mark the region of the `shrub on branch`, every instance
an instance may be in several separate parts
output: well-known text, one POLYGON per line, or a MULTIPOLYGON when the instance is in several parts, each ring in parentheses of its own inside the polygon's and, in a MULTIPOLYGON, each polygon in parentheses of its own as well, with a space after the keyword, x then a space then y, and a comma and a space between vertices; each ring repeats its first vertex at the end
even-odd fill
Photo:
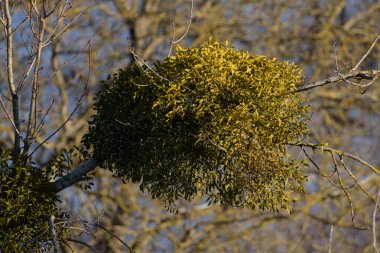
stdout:
POLYGON ((112 170, 114 174, 124 180, 139 183, 142 190, 147 189, 153 197, 162 199, 172 207, 177 198, 191 199, 197 195, 206 196, 209 203, 217 203, 276 211, 281 208, 289 210, 293 191, 302 191, 305 177, 300 170, 302 164, 286 155, 286 143, 297 141, 307 130, 308 111, 306 106, 302 105, 299 94, 295 92, 302 79, 301 71, 296 65, 271 59, 261 55, 251 55, 244 51, 235 50, 232 46, 210 42, 202 47, 183 49, 178 46, 176 55, 167 58, 151 67, 147 65, 130 67, 122 70, 104 82, 95 102, 96 113, 89 123, 89 132, 83 139, 86 146, 94 148, 94 157, 102 167, 112 170))
MULTIPOLYGON (((52 190, 48 179, 39 168, 30 163, 26 163, 10 157, 11 151, 7 151, 0 155, 0 251, 7 252, 41 252, 51 246, 48 242, 50 238, 48 230, 47 214, 54 215, 58 217, 64 217, 64 214, 59 211, 56 205, 58 197, 52 190)), ((63 226, 59 225, 60 237, 64 235, 63 231, 63 226)))

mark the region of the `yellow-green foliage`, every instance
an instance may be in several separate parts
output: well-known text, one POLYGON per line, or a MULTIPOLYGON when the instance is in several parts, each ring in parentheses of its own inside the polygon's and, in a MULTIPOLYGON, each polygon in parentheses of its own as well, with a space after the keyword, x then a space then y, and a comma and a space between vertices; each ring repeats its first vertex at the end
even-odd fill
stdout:
POLYGON ((46 217, 49 215, 59 216, 56 206, 57 196, 52 191, 49 183, 46 177, 42 174, 41 170, 34 167, 30 164, 25 165, 21 162, 15 161, 9 156, 10 151, 0 155, 0 252, 39 252, 49 247, 47 242, 50 238, 49 229, 46 217))
POLYGON ((84 139, 85 145, 94 147, 94 156, 104 167, 113 170, 117 176, 140 183, 142 189, 147 189, 152 195, 171 203, 180 198, 192 199, 198 193, 207 197, 209 202, 273 210, 281 208, 290 209, 291 191, 301 190, 304 177, 300 171, 300 163, 286 157, 286 144, 301 137, 306 131, 307 110, 301 103, 299 96, 294 92, 297 86, 302 80, 301 70, 295 65, 258 55, 251 55, 247 52, 236 50, 227 44, 223 45, 216 42, 210 42, 202 47, 183 49, 178 46, 176 54, 155 65, 153 69, 134 66, 120 71, 111 78, 103 83, 103 89, 98 93, 95 108, 97 113, 90 122, 90 132, 84 139))

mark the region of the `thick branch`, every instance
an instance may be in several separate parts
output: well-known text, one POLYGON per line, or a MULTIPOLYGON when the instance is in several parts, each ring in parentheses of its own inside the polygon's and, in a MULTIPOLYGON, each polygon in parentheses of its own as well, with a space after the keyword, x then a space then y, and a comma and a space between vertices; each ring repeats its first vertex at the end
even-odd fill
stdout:
POLYGON ((73 185, 82 180, 83 176, 84 176, 89 172, 93 170, 97 167, 97 163, 95 159, 91 158, 85 162, 65 176, 54 182, 53 183, 53 189, 55 192, 59 192, 73 185))
POLYGON ((379 76, 380 72, 379 70, 367 70, 365 71, 352 71, 348 73, 345 74, 341 74, 327 78, 323 80, 318 81, 305 84, 298 88, 295 92, 302 92, 329 84, 338 82, 353 78, 360 80, 364 79, 368 80, 372 80, 378 76, 379 76))

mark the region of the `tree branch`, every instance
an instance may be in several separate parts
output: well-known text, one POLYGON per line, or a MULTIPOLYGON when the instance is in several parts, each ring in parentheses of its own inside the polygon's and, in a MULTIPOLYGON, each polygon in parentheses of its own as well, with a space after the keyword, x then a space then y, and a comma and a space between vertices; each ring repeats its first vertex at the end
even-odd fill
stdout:
POLYGON ((354 155, 340 150, 334 149, 324 145, 309 143, 289 143, 288 145, 301 147, 306 147, 310 148, 314 150, 315 149, 323 151, 332 152, 340 156, 344 156, 356 161, 361 164, 368 168, 378 175, 380 175, 380 169, 377 169, 377 168, 366 161, 357 156, 354 155))
POLYGON ((83 245, 88 248, 92 250, 93 252, 98 253, 98 251, 93 247, 89 244, 83 241, 72 238, 68 238, 67 241, 69 241, 83 245))
POLYGON ((20 132, 20 118, 19 113, 18 96, 16 88, 14 83, 13 64, 13 40, 12 21, 12 17, 10 11, 9 0, 4 1, 5 20, 6 22, 5 31, 7 39, 7 76, 9 88, 12 95, 12 105, 13 119, 15 127, 14 132, 14 152, 17 156, 20 152, 20 143, 21 139, 20 132))
POLYGON ((348 79, 354 78, 360 80, 364 79, 368 80, 372 80, 378 77, 380 73, 380 71, 378 70, 367 70, 363 71, 352 71, 345 74, 341 74, 334 76, 318 81, 305 84, 298 88, 295 92, 303 92, 319 87, 324 86, 328 84, 335 83, 340 81, 344 81, 348 79))
POLYGON ((45 29, 45 16, 39 16, 39 29, 38 36, 36 33, 37 45, 36 58, 34 68, 34 73, 32 83, 32 90, 30 103, 29 114, 25 144, 23 152, 23 156, 26 158, 28 156, 28 152, 33 139, 34 139, 34 135, 36 130, 37 110, 37 101, 39 90, 39 75, 41 60, 41 56, 43 45, 43 40, 45 29))
POLYGON ((378 33, 376 37, 365 54, 363 56, 358 62, 352 70, 353 71, 357 70, 362 63, 369 54, 373 49, 380 37, 380 33, 378 33))
POLYGON ((54 215, 52 215, 48 217, 48 222, 50 229, 51 240, 53 245, 54 253, 58 253, 59 251, 59 244, 57 240, 56 233, 54 225, 54 221, 55 219, 54 215))
POLYGON ((55 192, 59 192, 69 187, 82 180, 83 176, 84 176, 89 172, 93 170, 98 166, 97 161, 93 158, 91 158, 85 162, 75 169, 63 177, 52 183, 53 189, 55 192))

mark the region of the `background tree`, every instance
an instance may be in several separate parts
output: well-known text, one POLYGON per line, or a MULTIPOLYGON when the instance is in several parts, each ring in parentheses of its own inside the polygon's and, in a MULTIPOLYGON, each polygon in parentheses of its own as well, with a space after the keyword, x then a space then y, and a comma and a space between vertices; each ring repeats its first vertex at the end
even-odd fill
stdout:
MULTIPOLYGON (((181 37, 187 30, 191 13, 192 21, 186 37, 180 42, 184 46, 199 46, 211 36, 218 41, 231 40, 237 48, 250 50, 280 59, 293 61, 302 66, 307 81, 322 80, 330 76, 338 76, 339 81, 304 93, 314 112, 310 126, 313 130, 306 143, 329 143, 329 146, 350 152, 372 163, 375 169, 379 167, 379 130, 379 87, 377 79, 368 86, 357 87, 340 76, 350 72, 368 50, 378 34, 380 4, 376 1, 254 1, 195 1, 191 12, 191 1, 115 1, 57 2, 56 9, 41 24, 41 1, 20 2, 8 7, 14 33, 4 33, 9 27, 6 0, 1 4, 3 32, 1 36, 2 60, 1 89, 3 102, 15 126, 13 126, 3 109, 1 115, 2 147, 17 147, 19 130, 25 139, 29 129, 29 155, 39 145, 39 150, 33 153, 33 161, 41 168, 45 168, 64 150, 79 144, 82 136, 87 130, 87 119, 92 113, 91 104, 99 81, 120 67, 128 66, 136 59, 130 50, 142 59, 162 59, 168 54, 171 42, 181 37), (12 114, 18 98, 19 119, 12 114), (30 105, 33 94, 37 97, 34 110, 30 105), (59 128, 56 134, 46 142, 43 141, 59 128), (20 90, 16 95, 12 85, 12 68, 14 87, 20 90), (86 96, 81 97, 85 86, 87 90, 86 96), (42 29, 44 40, 38 39, 42 29), (175 37, 172 41, 174 19, 175 37)), ((179 203, 179 214, 175 216, 168 214, 160 203, 139 192, 135 185, 117 183, 106 171, 97 170, 93 188, 89 190, 72 187, 62 192, 62 207, 71 212, 71 216, 89 220, 101 215, 101 225, 114 235, 100 228, 92 239, 83 235, 81 239, 101 252, 123 252, 126 248, 113 235, 123 238, 135 251, 218 251, 237 252, 254 250, 259 251, 289 251, 293 252, 328 251, 331 228, 334 225, 331 247, 333 251, 373 251, 371 230, 357 230, 371 226, 374 202, 379 185, 378 175, 338 152, 326 149, 323 154, 304 147, 300 159, 307 154, 318 166, 303 171, 308 177, 305 194, 300 196, 292 215, 267 213, 213 206, 206 207, 203 202, 179 203)), ((355 70, 378 69, 379 45, 375 42, 371 52, 355 70)), ((68 154, 61 156, 60 168, 65 168, 68 154)), ((83 247, 83 253, 89 250, 79 243, 70 243, 71 247, 83 247)), ((82 162, 71 158, 75 164, 66 167, 74 168, 82 162)), ((46 14, 56 6, 49 3, 46 14)), ((27 150, 20 139, 20 151, 27 150)), ((300 149, 295 147, 297 155, 300 149)))

